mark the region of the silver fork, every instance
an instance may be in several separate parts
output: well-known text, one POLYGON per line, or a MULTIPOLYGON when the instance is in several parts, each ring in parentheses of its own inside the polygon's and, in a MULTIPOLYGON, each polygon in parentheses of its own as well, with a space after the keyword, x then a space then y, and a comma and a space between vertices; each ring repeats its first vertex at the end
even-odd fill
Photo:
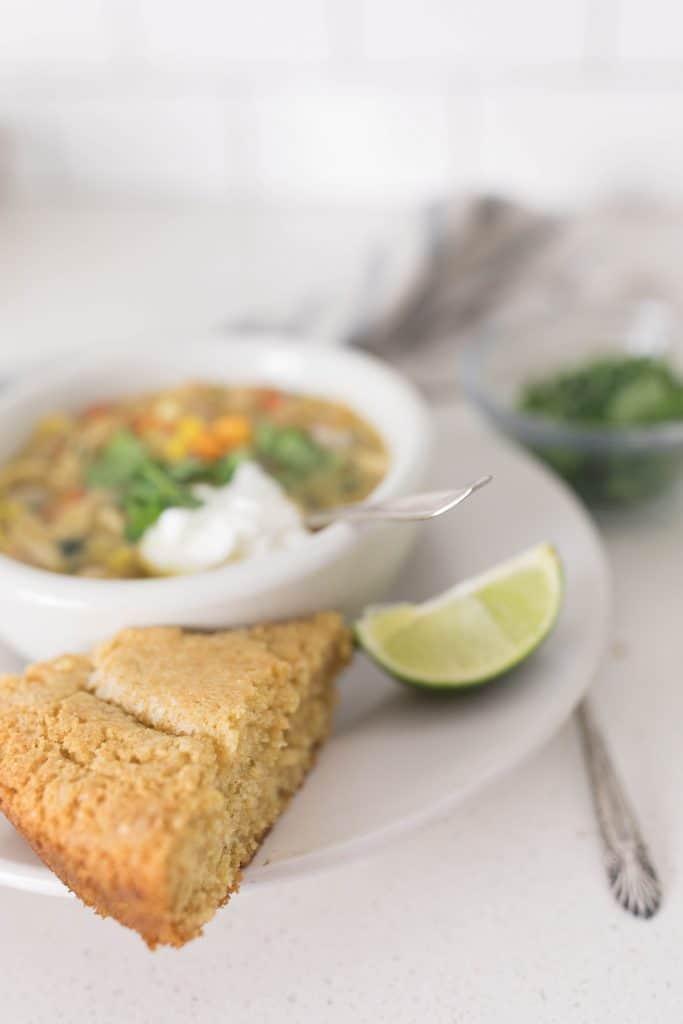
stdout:
POLYGON ((591 787, 594 805, 603 843, 606 868, 611 891, 623 908, 638 917, 650 918, 658 911, 661 901, 661 886, 638 824, 613 765, 604 740, 585 698, 578 706, 576 714, 591 787))
POLYGON ((476 491, 490 482, 493 478, 488 475, 475 480, 462 489, 420 493, 392 499, 347 505, 310 513, 306 517, 306 525, 315 529, 338 520, 353 522, 377 520, 414 521, 433 519, 453 509, 476 491))

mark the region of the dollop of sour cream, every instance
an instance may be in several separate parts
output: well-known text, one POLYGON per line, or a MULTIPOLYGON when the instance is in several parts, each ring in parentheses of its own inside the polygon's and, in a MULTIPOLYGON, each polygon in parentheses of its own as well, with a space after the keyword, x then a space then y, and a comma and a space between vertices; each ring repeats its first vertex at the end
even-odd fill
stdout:
POLYGON ((300 543, 307 535, 299 508, 287 498, 279 484, 255 462, 245 461, 238 466, 231 481, 221 488, 198 483, 192 492, 203 503, 197 508, 170 508, 164 511, 153 525, 146 530, 139 543, 140 555, 152 569, 160 573, 177 574, 192 573, 290 548, 300 543))

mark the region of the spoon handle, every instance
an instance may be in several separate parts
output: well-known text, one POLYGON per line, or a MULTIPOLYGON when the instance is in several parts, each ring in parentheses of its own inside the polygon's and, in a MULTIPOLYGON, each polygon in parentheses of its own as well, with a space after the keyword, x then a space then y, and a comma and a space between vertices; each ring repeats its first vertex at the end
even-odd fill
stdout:
POLYGON ((606 869, 611 890, 616 900, 628 911, 636 916, 648 918, 656 914, 661 902, 661 889, 659 880, 637 822, 615 770, 604 740, 586 700, 582 700, 576 713, 597 818, 603 842, 606 869))

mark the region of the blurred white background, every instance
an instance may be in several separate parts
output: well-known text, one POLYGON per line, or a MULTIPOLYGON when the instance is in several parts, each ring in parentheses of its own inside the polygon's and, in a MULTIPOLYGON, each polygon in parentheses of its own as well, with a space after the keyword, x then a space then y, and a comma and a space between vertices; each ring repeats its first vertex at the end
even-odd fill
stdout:
POLYGON ((458 190, 493 188, 545 203, 564 204, 600 192, 639 186, 676 195, 683 187, 683 4, 675 0, 292 0, 0 0, 0 187, 3 197, 20 202, 92 197, 156 199, 288 199, 410 202, 458 190))

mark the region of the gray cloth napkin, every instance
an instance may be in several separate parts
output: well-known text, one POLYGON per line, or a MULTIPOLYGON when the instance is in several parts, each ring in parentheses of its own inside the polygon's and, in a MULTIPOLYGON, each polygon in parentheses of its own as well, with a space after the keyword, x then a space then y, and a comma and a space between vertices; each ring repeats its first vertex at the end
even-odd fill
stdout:
MULTIPOLYGON (((361 321, 349 327, 346 340, 392 361, 429 394, 452 394, 455 387, 454 356, 457 348, 480 331, 488 320, 495 320, 499 327, 543 316, 567 317, 586 310, 621 311, 637 302, 656 298, 680 313, 683 294, 683 222, 679 211, 645 199, 627 198, 571 214, 553 216, 504 199, 485 197, 431 207, 423 221, 420 261, 413 259, 414 272, 394 288, 371 277, 366 293, 376 296, 375 306, 366 304, 361 321)), ((375 278, 380 277, 381 260, 376 259, 375 278)))

